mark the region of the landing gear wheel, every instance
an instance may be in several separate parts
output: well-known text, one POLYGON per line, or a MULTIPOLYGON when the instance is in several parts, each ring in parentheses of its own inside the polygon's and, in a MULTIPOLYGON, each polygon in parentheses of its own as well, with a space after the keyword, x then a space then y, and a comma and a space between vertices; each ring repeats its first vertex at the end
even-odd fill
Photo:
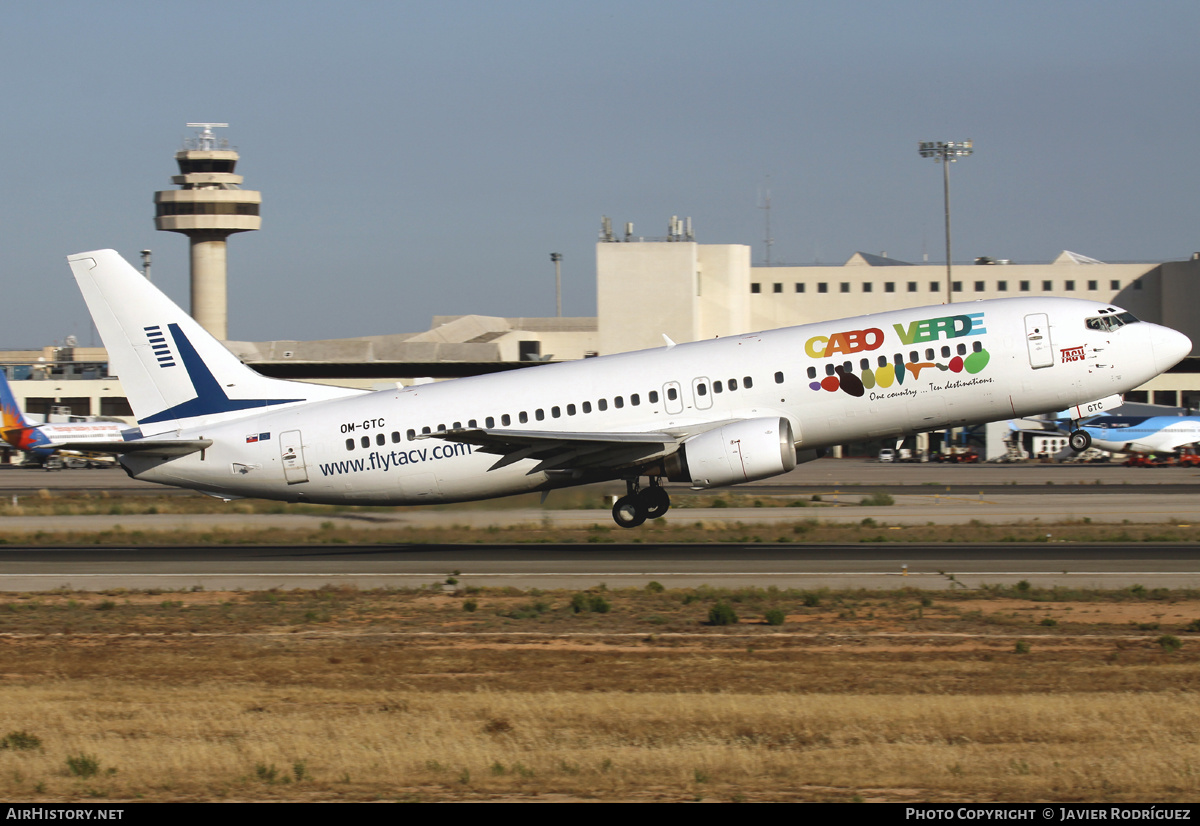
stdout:
POLYGON ((654 519, 659 518, 666 514, 670 507, 669 495, 662 487, 654 485, 639 491, 638 497, 648 519, 654 519))
POLYGON ((1069 434, 1069 445, 1073 452, 1080 453, 1087 450, 1091 445, 1092 440, 1090 434, 1083 430, 1075 430, 1069 434))
POLYGON ((647 513, 639 498, 635 494, 618 498, 612 509, 612 516, 617 525, 624 528, 636 528, 646 521, 647 513))

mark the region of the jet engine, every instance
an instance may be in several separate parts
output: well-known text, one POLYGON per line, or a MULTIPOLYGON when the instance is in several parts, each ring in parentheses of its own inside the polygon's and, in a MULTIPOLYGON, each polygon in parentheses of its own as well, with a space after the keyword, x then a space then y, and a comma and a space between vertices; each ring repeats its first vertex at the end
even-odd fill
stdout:
MULTIPOLYGON (((766 478, 788 472, 796 466, 797 458, 790 421, 781 417, 763 417, 736 422, 686 439, 679 451, 667 458, 666 467, 668 480, 678 482, 689 482, 696 488, 718 487, 766 478)), ((805 461, 816 457, 815 451, 805 451, 805 461)))

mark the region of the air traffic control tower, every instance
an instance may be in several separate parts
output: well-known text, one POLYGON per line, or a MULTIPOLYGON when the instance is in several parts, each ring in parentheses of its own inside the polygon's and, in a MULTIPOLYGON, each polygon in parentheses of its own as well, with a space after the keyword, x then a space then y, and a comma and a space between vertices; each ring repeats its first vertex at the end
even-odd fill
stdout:
POLYGON ((224 123, 187 123, 188 127, 202 129, 196 137, 185 141, 184 149, 176 153, 180 174, 171 178, 181 189, 155 192, 156 229, 183 233, 189 237, 191 254, 191 314, 201 325, 219 340, 227 340, 226 239, 234 233, 261 229, 261 192, 239 189, 244 177, 234 174, 239 155, 224 139, 217 139, 212 128, 229 126, 224 123))

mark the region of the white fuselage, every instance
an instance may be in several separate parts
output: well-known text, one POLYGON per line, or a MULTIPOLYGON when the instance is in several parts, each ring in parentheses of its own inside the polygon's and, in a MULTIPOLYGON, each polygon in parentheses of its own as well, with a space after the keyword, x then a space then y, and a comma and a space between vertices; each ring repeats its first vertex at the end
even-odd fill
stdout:
POLYGON ((1183 357, 1191 347, 1186 338, 1158 325, 1138 321, 1114 330, 1094 330, 1084 323, 1105 305, 1073 298, 997 300, 918 308, 361 395, 281 407, 228 421, 185 421, 172 437, 213 440, 205 451, 164 461, 129 453, 121 461, 138 478, 226 495, 330 503, 411 504, 470 500, 595 481, 596 474, 531 471, 536 462, 524 459, 494 470, 498 456, 467 444, 439 439, 436 432, 466 428, 571 433, 674 433, 681 442, 724 421, 780 416, 790 421, 797 450, 1036 414, 1127 391, 1142 384, 1183 357))

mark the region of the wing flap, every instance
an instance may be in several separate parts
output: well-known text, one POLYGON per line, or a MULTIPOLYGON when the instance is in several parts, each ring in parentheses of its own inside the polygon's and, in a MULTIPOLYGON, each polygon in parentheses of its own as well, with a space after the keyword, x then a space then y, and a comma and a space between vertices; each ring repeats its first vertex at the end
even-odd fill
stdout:
POLYGON ((538 461, 529 474, 568 467, 574 468, 613 469, 626 467, 673 452, 681 439, 680 435, 664 432, 622 433, 542 431, 525 431, 479 428, 465 428, 421 435, 417 438, 433 438, 472 445, 481 452, 494 454, 501 457, 489 470, 496 470, 527 459, 538 461))

